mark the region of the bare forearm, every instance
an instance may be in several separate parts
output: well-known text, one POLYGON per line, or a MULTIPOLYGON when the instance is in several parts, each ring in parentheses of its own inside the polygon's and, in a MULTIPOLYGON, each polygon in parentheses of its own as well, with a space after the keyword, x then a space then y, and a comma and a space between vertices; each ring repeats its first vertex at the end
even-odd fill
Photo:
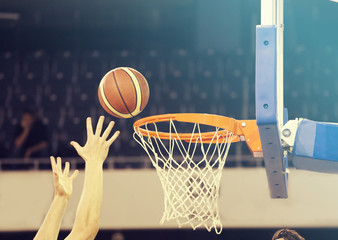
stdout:
POLYGON ((107 157, 110 145, 112 144, 119 134, 118 130, 108 141, 107 139, 115 123, 111 121, 101 137, 102 126, 105 118, 102 115, 99 120, 94 134, 92 127, 91 118, 87 118, 87 141, 84 147, 82 147, 76 142, 72 141, 71 144, 76 150, 80 156, 84 159, 86 163, 84 187, 77 211, 75 222, 71 234, 65 239, 69 240, 78 239, 94 239, 99 229, 99 221, 101 212, 103 185, 103 163, 107 157))
POLYGON ((83 190, 79 204, 77 210, 76 217, 74 225, 74 232, 87 232, 91 236, 95 237, 98 230, 101 211, 103 186, 103 176, 102 163, 96 162, 92 162, 88 161, 86 164, 84 185, 83 190))
POLYGON ((35 240, 41 240, 46 239, 50 240, 57 239, 58 235, 60 229, 63 216, 68 202, 68 198, 64 196, 55 196, 52 203, 50 208, 39 230, 34 239, 35 240))
POLYGON ((78 213, 81 218, 89 222, 94 222, 99 220, 101 211, 102 199, 103 177, 102 163, 96 163, 86 162, 85 176, 84 187, 80 202, 78 208, 78 213))
POLYGON ((46 141, 42 141, 37 144, 29 148, 29 150, 31 154, 36 152, 42 149, 47 147, 48 146, 48 142, 46 141))

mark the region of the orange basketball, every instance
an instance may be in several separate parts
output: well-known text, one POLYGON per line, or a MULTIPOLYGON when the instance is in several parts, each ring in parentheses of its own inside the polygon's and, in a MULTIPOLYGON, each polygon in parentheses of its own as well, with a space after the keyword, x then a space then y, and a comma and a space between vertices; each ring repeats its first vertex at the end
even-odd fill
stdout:
POLYGON ((143 75, 136 70, 129 67, 120 67, 112 70, 107 73, 102 79, 99 86, 98 91, 98 95, 101 106, 105 109, 106 112, 113 116, 120 118, 130 118, 137 115, 146 107, 149 97, 149 87, 147 81, 143 75))

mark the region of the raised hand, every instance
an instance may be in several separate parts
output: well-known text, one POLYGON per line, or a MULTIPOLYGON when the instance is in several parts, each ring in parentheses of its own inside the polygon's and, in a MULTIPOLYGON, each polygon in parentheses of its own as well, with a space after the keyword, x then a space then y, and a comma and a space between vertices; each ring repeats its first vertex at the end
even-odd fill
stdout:
POLYGON ((73 174, 70 176, 68 176, 69 172, 70 166, 69 162, 66 162, 64 170, 62 172, 62 166, 61 162, 62 162, 60 157, 57 157, 56 162, 54 157, 52 156, 50 157, 54 180, 55 196, 63 196, 68 198, 69 199, 72 193, 72 185, 73 181, 78 175, 79 171, 75 170, 73 174))
POLYGON ((70 163, 66 162, 65 168, 62 172, 61 159, 59 156, 55 162, 55 158, 52 156, 50 157, 54 180, 55 196, 48 212, 41 226, 34 239, 35 240, 57 240, 60 229, 63 216, 69 199, 72 193, 72 181, 76 178, 78 174, 78 169, 69 177, 69 164, 70 163))
POLYGON ((108 155, 109 148, 118 136, 120 132, 116 131, 107 141, 107 139, 114 125, 112 120, 101 136, 102 129, 104 120, 104 116, 101 116, 97 124, 96 128, 95 133, 93 131, 91 118, 89 116, 86 121, 87 129, 87 140, 86 144, 82 147, 76 142, 72 140, 71 144, 76 150, 79 155, 87 162, 91 162, 96 161, 103 163, 108 155))

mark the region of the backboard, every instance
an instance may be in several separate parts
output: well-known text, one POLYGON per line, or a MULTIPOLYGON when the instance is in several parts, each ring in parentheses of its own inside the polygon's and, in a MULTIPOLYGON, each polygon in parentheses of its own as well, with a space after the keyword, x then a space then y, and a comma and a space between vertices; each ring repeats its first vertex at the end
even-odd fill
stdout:
POLYGON ((284 109, 283 98, 283 32, 284 28, 283 19, 283 0, 261 0, 261 25, 256 26, 256 71, 255 82, 256 118, 262 145, 263 155, 269 186, 271 198, 288 198, 287 187, 288 178, 287 169, 287 154, 285 154, 283 149, 280 135, 281 129, 287 120, 287 113, 284 109))

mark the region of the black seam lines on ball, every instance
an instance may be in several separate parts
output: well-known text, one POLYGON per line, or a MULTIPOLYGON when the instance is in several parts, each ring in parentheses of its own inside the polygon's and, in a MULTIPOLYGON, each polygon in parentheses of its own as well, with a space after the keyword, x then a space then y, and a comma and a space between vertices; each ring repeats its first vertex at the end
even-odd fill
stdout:
MULTIPOLYGON (((113 70, 113 76, 117 89, 122 100, 125 107, 130 115, 133 116, 130 111, 122 95, 118 85, 117 82, 115 75, 115 73, 113 70)), ((127 72, 127 75, 131 78, 129 74, 127 72)))

